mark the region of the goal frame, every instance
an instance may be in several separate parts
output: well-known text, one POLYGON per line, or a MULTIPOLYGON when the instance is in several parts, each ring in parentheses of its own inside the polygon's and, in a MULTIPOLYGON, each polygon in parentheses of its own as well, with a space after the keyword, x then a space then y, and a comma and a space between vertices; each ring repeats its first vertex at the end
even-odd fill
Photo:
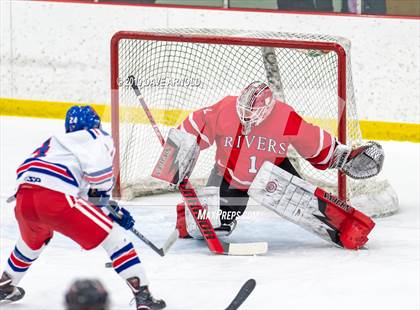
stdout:
MULTIPOLYGON (((182 42, 207 44, 249 46, 262 47, 285 48, 292 48, 310 50, 320 50, 334 52, 337 54, 337 106, 338 104, 337 127, 338 141, 345 144, 347 139, 346 116, 347 111, 346 107, 347 93, 346 85, 347 55, 344 47, 335 42, 324 42, 293 40, 238 37, 232 37, 216 35, 182 34, 166 34, 150 32, 130 31, 119 31, 112 36, 110 46, 110 66, 111 70, 110 74, 111 84, 111 124, 112 136, 115 147, 115 153, 113 161, 114 174, 116 177, 113 193, 114 197, 121 197, 120 155, 119 124, 119 41, 126 39, 156 41, 182 42)), ((338 181, 338 197, 343 200, 346 200, 347 193, 346 178, 345 174, 338 170, 337 183, 338 181)))

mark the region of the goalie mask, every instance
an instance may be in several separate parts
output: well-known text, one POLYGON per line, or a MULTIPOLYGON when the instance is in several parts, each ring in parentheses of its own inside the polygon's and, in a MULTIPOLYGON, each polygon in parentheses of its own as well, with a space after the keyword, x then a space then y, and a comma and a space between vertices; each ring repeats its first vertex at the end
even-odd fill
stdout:
POLYGON ((271 90, 267 84, 263 82, 255 81, 246 87, 237 98, 236 108, 240 121, 243 126, 243 134, 247 134, 251 131, 251 126, 256 126, 263 122, 271 112, 274 106, 275 101, 271 90))

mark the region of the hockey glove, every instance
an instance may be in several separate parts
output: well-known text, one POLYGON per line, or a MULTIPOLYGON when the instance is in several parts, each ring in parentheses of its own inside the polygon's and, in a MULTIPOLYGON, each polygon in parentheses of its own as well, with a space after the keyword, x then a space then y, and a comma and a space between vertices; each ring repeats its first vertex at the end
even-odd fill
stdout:
POLYGON ((133 217, 131 215, 129 211, 119 206, 117 202, 113 200, 109 200, 109 206, 116 212, 110 212, 109 217, 110 217, 118 224, 122 227, 127 230, 131 229, 134 225, 135 221, 133 217))
POLYGON ((336 168, 342 170, 347 175, 355 179, 366 179, 377 175, 381 171, 384 160, 384 152, 380 144, 376 142, 370 141, 365 144, 352 150, 349 146, 343 145, 338 145, 335 150, 334 153, 330 168, 336 168))

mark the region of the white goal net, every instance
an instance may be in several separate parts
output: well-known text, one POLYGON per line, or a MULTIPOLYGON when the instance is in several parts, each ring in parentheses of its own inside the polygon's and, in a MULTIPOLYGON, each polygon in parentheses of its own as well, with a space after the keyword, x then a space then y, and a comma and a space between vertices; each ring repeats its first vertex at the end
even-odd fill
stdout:
MULTIPOLYGON (((116 166, 119 171, 118 189, 125 198, 168 190, 168 185, 152 178, 151 173, 161 151, 161 146, 152 128, 127 80, 128 76, 133 75, 164 137, 170 128, 178 126, 190 112, 215 103, 227 95, 238 95, 241 90, 252 81, 260 80, 269 82, 277 97, 291 106, 307 120, 318 125, 336 136, 341 141, 353 146, 362 143, 362 138, 357 113, 350 62, 350 42, 344 38, 329 36, 271 32, 251 32, 247 31, 178 29, 174 30, 153 30, 145 32, 119 32, 113 37, 111 48, 113 135, 118 147, 116 166)), ((384 215, 395 212, 398 204, 396 196, 386 180, 350 181, 335 170, 320 171, 314 168, 294 152, 292 147, 288 155, 299 172, 303 177, 321 187, 350 200, 353 205, 362 209, 369 214, 384 215)), ((191 179, 194 185, 204 185, 214 164, 214 146, 201 153, 191 179)))

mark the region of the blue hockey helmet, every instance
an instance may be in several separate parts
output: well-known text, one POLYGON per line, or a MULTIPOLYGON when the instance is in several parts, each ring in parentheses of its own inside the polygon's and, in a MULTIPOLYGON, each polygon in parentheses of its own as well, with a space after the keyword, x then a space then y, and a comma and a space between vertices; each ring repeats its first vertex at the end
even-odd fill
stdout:
POLYGON ((100 118, 96 112, 91 106, 87 105, 88 106, 73 106, 67 111, 65 121, 65 127, 66 133, 72 132, 85 129, 100 128, 101 123, 100 118))

